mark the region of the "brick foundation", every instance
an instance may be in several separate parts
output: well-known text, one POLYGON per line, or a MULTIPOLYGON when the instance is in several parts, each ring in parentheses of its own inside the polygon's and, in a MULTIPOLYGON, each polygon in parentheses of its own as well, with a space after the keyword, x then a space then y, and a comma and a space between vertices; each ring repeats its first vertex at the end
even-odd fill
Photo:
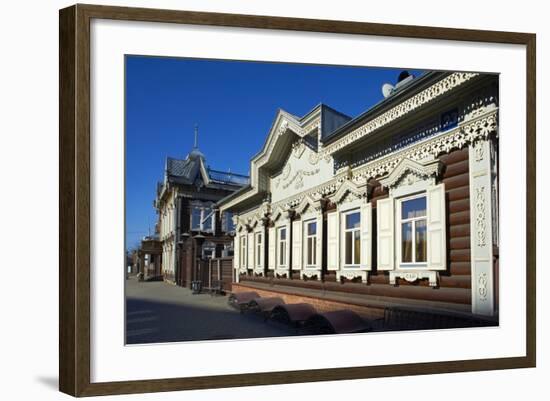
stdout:
POLYGON ((383 308, 372 307, 323 299, 273 290, 267 290, 245 285, 238 283, 233 283, 231 291, 234 293, 254 291, 258 293, 262 297, 281 297, 287 304, 302 303, 307 303, 311 305, 319 312, 325 312, 346 309, 351 310, 368 319, 374 319, 383 318, 384 314, 383 308))

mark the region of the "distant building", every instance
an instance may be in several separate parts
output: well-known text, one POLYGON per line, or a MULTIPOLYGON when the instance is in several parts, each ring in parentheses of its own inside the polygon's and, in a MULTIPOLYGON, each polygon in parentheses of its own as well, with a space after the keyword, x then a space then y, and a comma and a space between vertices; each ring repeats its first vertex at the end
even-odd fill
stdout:
POLYGON ((144 279, 160 278, 162 275, 162 244, 158 237, 154 236, 147 236, 142 239, 138 253, 141 268, 140 271, 143 275, 144 279))
POLYGON ((188 288, 193 280, 197 278, 197 270, 201 261, 208 258, 232 255, 234 226, 231 212, 227 211, 221 214, 215 207, 217 201, 249 184, 248 176, 211 169, 206 163, 205 155, 198 148, 198 133, 195 127, 195 145, 185 159, 166 158, 164 180, 157 185, 157 196, 154 202, 158 215, 159 240, 162 248, 162 273, 165 280, 188 288))

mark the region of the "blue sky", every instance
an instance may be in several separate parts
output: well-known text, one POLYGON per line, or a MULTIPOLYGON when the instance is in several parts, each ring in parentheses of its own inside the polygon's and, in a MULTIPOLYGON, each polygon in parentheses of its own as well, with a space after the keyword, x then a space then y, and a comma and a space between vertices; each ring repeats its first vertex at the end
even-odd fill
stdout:
MULTIPOLYGON (((194 124, 199 125, 199 148, 206 156, 207 163, 215 169, 249 174, 249 159, 260 150, 275 116, 277 109, 281 108, 301 117, 318 104, 323 103, 354 117, 382 99, 381 87, 384 82, 395 83, 400 70, 375 68, 210 60, 137 56, 126 56, 126 235, 127 247, 133 246, 154 227, 156 216, 153 206, 157 182, 162 180, 166 156, 184 158, 193 146, 194 124)), ((408 70, 417 76, 418 71, 408 70)))

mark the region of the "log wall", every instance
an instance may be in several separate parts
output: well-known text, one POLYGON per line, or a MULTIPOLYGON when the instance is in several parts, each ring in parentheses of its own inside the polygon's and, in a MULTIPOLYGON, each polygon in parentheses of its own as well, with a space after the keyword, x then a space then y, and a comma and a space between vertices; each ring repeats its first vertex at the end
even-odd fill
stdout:
POLYGON ((401 279, 397 280, 397 286, 389 285, 389 273, 376 270, 377 249, 376 238, 376 204, 378 200, 389 196, 388 191, 382 187, 375 179, 371 181, 373 188, 369 198, 373 205, 373 225, 374 229, 372 249, 373 269, 370 273, 368 285, 355 281, 336 282, 335 272, 325 270, 322 282, 315 280, 301 280, 297 273, 293 273, 291 279, 275 278, 269 273, 268 278, 249 276, 241 276, 241 281, 254 281, 330 291, 341 292, 419 300, 453 303, 462 305, 471 303, 470 226, 469 174, 468 155, 468 148, 442 155, 440 159, 444 166, 441 182, 445 183, 446 199, 447 241, 447 270, 440 272, 439 287, 435 288, 429 287, 427 280, 421 280, 411 283, 401 279))

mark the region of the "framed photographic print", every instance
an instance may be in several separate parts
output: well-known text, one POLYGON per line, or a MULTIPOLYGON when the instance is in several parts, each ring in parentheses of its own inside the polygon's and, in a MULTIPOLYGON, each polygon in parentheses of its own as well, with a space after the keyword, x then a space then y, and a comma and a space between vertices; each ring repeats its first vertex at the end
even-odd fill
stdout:
POLYGON ((534 34, 85 5, 76 5, 60 11, 60 391, 76 396, 149 392, 530 367, 535 367, 535 112, 535 38, 534 34))

